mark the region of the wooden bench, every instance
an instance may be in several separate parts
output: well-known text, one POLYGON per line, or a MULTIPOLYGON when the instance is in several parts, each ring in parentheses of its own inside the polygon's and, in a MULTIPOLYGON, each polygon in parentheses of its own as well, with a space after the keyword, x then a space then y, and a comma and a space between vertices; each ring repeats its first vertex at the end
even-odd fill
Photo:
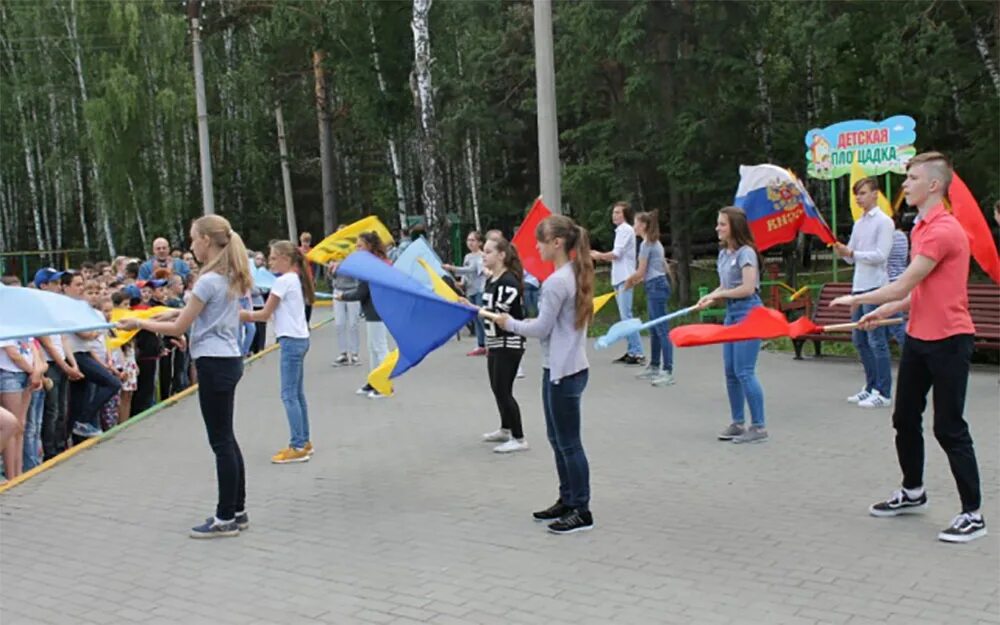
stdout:
POLYGON ((993 283, 969 283, 968 288, 969 306, 972 319, 976 329, 975 336, 975 348, 983 350, 1000 351, 1000 285, 993 283))
MULTIPOLYGON (((975 348, 981 350, 1000 351, 1000 285, 993 283, 970 283, 968 287, 969 309, 975 328, 975 348)), ((849 323, 851 319, 850 307, 840 306, 831 308, 829 304, 834 298, 851 293, 851 283, 826 283, 820 291, 811 317, 817 325, 829 325, 839 323, 849 323)), ((795 352, 795 359, 802 360, 802 348, 807 340, 812 340, 816 357, 822 357, 821 346, 822 341, 851 342, 851 333, 807 334, 793 341, 795 352)))
MULTIPOLYGON (((830 307, 830 302, 837 297, 851 293, 852 284, 838 282, 824 284, 815 299, 815 303, 811 316, 812 320, 818 325, 823 326, 851 322, 851 308, 846 306, 830 307)), ((793 340, 796 360, 802 360, 802 350, 806 340, 812 340, 816 357, 822 357, 821 345, 823 341, 852 342, 852 333, 843 332, 825 334, 809 334, 793 340)))

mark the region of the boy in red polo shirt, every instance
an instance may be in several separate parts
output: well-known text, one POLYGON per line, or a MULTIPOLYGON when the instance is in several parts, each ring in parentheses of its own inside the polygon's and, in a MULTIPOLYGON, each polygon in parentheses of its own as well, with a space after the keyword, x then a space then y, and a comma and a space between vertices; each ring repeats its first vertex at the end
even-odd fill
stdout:
POLYGON ((923 483, 924 449, 921 417, 926 406, 928 393, 933 386, 934 434, 947 456, 958 490, 963 510, 938 536, 941 541, 965 543, 987 534, 981 510, 980 478, 971 435, 963 414, 975 329, 969 313, 967 287, 971 248, 962 226, 943 204, 953 173, 949 162, 941 152, 927 152, 910 159, 903 188, 908 205, 918 208, 918 219, 911 233, 911 264, 896 281, 869 293, 839 297, 830 305, 883 304, 860 320, 864 328, 871 321, 888 318, 902 311, 909 311, 907 334, 899 366, 893 423, 896 432, 895 445, 903 475, 902 488, 894 492, 888 500, 870 506, 871 515, 885 517, 921 511, 928 506, 923 483))

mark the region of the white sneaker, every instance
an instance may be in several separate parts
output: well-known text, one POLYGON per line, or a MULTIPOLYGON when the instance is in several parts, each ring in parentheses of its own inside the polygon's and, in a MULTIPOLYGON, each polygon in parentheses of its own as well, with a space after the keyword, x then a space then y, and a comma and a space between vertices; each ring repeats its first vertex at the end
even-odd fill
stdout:
POLYGON ((353 366, 360 366, 361 363, 358 355, 356 354, 351 354, 350 357, 350 365, 353 366))
POLYGON ((503 429, 499 429, 489 433, 483 434, 481 438, 482 442, 506 442, 511 440, 510 430, 503 429))
POLYGON ((373 389, 372 387, 366 384, 355 391, 355 394, 364 396, 369 394, 373 389))
POLYGON ((881 395, 877 390, 873 390, 869 398, 859 401, 858 406, 862 408, 885 408, 891 406, 891 400, 881 395))
POLYGON ((657 387, 669 386, 675 384, 675 380, 673 374, 667 371, 660 371, 658 374, 651 378, 651 385, 657 387))
POLYGON ((861 391, 851 396, 847 397, 847 401, 850 403, 854 403, 856 404, 868 399, 871 397, 871 393, 864 387, 861 391))
POLYGON ((395 393, 385 394, 379 393, 378 391, 373 389, 366 395, 370 399, 380 399, 392 397, 395 393))
POLYGON ((330 364, 334 367, 339 367, 348 365, 350 361, 347 353, 343 353, 330 364))
POLYGON ((659 365, 653 366, 654 365, 649 365, 634 377, 641 380, 650 380, 659 375, 660 371, 659 365))
POLYGON ((529 446, 525 439, 519 439, 512 438, 504 443, 493 448, 494 453, 509 453, 528 450, 529 446))
POLYGON ((518 369, 516 373, 516 378, 524 378, 525 374, 523 370, 523 367, 519 365, 518 369))

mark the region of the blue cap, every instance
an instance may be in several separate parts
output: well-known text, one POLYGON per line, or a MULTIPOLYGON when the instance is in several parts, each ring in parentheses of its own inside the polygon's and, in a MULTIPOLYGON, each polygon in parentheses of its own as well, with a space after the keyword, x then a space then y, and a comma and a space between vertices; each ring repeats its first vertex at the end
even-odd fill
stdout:
POLYGON ((51 267, 46 267, 37 271, 34 277, 33 282, 36 288, 38 288, 42 285, 61 278, 64 272, 59 271, 51 267))
POLYGON ((155 288, 160 288, 165 286, 168 284, 168 280, 159 279, 155 279, 147 281, 146 285, 155 288))
POLYGON ((139 288, 134 285, 128 285, 121 290, 132 300, 137 300, 141 299, 141 293, 139 288))

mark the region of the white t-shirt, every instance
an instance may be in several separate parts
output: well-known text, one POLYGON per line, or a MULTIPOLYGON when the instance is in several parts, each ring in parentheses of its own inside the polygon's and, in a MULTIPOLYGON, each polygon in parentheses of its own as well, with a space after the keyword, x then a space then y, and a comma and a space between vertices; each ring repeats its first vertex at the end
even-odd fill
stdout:
POLYGON ((635 272, 637 263, 636 246, 636 238, 633 227, 626 222, 623 222, 616 227, 613 253, 615 257, 611 264, 611 283, 613 287, 619 285, 635 272))
POLYGON ((33 358, 30 349, 30 339, 14 339, 10 340, 4 340, 0 341, 0 370, 19 373, 24 372, 8 355, 4 347, 17 347, 22 357, 31 362, 33 358))
POLYGON ((290 271, 278 277, 271 289, 271 294, 281 299, 274 313, 275 337, 304 338, 309 338, 309 331, 305 316, 305 305, 299 274, 290 271))
MULTIPOLYGON (((65 351, 63 343, 63 335, 55 334, 48 337, 55 352, 58 353, 61 358, 65 359, 65 351)), ((50 363, 54 362, 53 358, 48 351, 43 348, 43 354, 45 355, 46 361, 50 363)))

